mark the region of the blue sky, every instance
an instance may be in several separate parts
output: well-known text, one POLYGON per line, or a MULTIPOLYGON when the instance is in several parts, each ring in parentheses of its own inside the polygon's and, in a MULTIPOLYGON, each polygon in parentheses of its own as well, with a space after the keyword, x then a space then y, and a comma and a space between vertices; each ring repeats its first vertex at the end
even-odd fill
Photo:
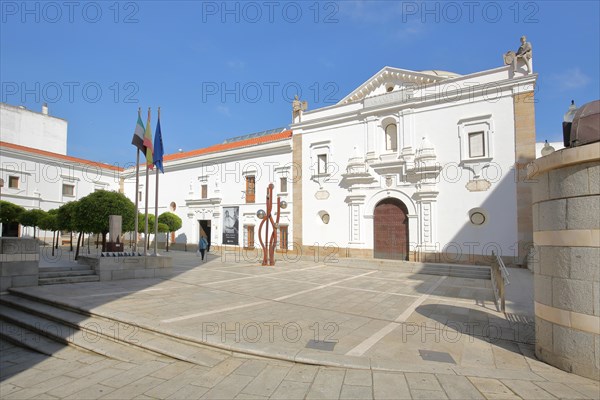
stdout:
POLYGON ((334 104, 386 65, 411 70, 439 69, 464 74, 502 66, 502 53, 519 48, 519 36, 526 34, 534 49, 533 70, 539 74, 536 110, 537 140, 561 141, 561 119, 572 98, 580 105, 599 98, 600 10, 598 1, 570 2, 553 1, 505 2, 321 1, 265 1, 235 2, 209 1, 37 2, 1 1, 0 60, 1 101, 39 111, 46 101, 52 115, 69 120, 68 153, 73 156, 122 165, 135 161, 135 149, 130 143, 140 106, 145 120, 146 108, 153 107, 153 131, 156 120, 156 107, 161 106, 161 124, 166 153, 205 147, 232 137, 289 125, 291 121, 291 100, 298 91, 311 109, 334 104))

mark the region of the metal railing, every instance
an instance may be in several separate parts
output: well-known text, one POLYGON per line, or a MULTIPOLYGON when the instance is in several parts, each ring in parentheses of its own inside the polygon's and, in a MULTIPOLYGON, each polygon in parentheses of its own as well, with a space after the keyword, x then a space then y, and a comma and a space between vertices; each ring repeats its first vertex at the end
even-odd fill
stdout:
POLYGON ((493 259, 491 267, 491 279, 498 311, 505 312, 505 286, 510 283, 508 279, 509 274, 500 256, 492 252, 493 259))

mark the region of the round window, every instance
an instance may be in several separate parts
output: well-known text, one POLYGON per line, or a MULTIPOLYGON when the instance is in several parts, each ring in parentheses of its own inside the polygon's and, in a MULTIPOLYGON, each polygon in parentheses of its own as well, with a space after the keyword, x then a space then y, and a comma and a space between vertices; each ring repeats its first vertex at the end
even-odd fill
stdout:
POLYGON ((330 215, 327 213, 325 213, 321 215, 321 218, 324 224, 328 224, 330 220, 330 215))
POLYGON ((470 216, 470 221, 475 225, 481 225, 485 222, 486 218, 484 214, 480 212, 473 212, 470 216))

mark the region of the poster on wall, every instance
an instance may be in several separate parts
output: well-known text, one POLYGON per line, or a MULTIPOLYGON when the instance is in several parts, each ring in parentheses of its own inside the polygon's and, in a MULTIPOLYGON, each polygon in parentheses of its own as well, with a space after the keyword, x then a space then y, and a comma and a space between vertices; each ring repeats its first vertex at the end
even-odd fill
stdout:
POLYGON ((239 207, 223 207, 223 239, 222 243, 225 245, 238 245, 239 215, 239 207))

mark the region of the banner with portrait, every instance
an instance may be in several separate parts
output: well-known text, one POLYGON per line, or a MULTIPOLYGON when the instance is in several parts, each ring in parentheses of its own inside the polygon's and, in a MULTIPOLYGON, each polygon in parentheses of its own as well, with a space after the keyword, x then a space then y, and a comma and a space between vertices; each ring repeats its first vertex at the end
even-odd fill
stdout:
POLYGON ((239 229, 239 207, 223 207, 223 236, 222 245, 238 245, 239 229))

